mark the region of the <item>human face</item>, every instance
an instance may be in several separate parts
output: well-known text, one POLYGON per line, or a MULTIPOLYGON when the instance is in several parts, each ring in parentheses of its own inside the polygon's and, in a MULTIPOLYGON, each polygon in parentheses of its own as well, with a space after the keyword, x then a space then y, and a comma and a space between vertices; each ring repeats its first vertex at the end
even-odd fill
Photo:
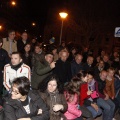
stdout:
POLYGON ((57 88, 57 84, 56 80, 53 80, 48 82, 47 90, 52 93, 53 92, 55 92, 57 88))
POLYGON ((87 62, 89 65, 92 65, 94 59, 92 58, 94 57, 88 57, 87 62))
POLYGON ((48 53, 45 57, 45 59, 50 65, 53 61, 53 55, 49 54, 48 53))
POLYGON ((23 33, 21 37, 22 37, 22 40, 26 41, 28 38, 28 34, 27 33, 23 33))
POLYGON ((88 75, 84 76, 86 77, 82 77, 82 81, 84 82, 88 82, 88 75))
POLYGON ((30 47, 32 47, 28 44, 27 44, 24 49, 25 49, 26 52, 29 52, 30 51, 30 47))
POLYGON ((107 77, 107 72, 103 71, 100 73, 100 76, 101 80, 105 81, 107 77))
POLYGON ((93 80, 93 76, 89 74, 88 75, 88 83, 89 83, 93 80))
POLYGON ((35 49, 35 53, 40 53, 42 50, 40 47, 36 46, 35 49))
POLYGON ((102 68, 104 67, 104 62, 102 61, 99 62, 99 67, 102 68))
POLYGON ((19 55, 20 54, 12 54, 11 59, 12 66, 13 65, 18 65, 22 60, 19 55))
POLYGON ((9 38, 10 40, 14 40, 15 36, 15 32, 11 32, 10 34, 9 32, 9 38))
POLYGON ((17 89, 17 85, 14 84, 12 87, 11 95, 12 93, 11 98, 14 99, 19 99, 23 96, 19 93, 18 87, 17 89))
POLYGON ((83 57, 80 55, 79 55, 75 57, 76 63, 79 64, 82 62, 83 57))
POLYGON ((57 53, 57 49, 55 49, 51 52, 55 55, 57 53))
POLYGON ((65 62, 66 61, 68 57, 68 53, 66 52, 62 52, 60 57, 63 62, 65 62))
POLYGON ((108 72, 108 76, 112 78, 114 75, 114 70, 109 70, 108 72))
POLYGON ((109 61, 109 57, 108 56, 104 56, 103 59, 104 62, 108 62, 109 61))

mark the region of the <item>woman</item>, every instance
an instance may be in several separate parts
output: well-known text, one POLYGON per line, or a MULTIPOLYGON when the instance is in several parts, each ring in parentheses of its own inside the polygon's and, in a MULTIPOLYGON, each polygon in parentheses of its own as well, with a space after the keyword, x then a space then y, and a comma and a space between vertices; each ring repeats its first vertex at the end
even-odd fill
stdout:
POLYGON ((50 112, 50 120, 66 120, 65 116, 63 115, 66 111, 68 106, 67 107, 67 103, 63 93, 63 90, 58 78, 56 75, 52 74, 53 75, 48 76, 46 79, 41 82, 39 89, 40 91, 39 90, 40 95, 48 106, 50 107, 49 114, 50 112))
POLYGON ((29 43, 25 45, 23 55, 22 53, 23 62, 29 66, 31 68, 32 68, 31 57, 32 59, 31 46, 29 43))
POLYGON ((80 78, 81 82, 82 80, 83 82, 80 86, 80 103, 81 107, 83 104, 86 108, 87 106, 87 108, 92 114, 93 118, 95 118, 100 115, 102 114, 102 110, 100 109, 95 101, 93 101, 90 99, 92 92, 93 91, 89 90, 88 81, 88 73, 84 71, 79 71, 81 72, 76 75, 80 78))
POLYGON ((24 77, 21 77, 17 78, 13 81, 12 86, 11 92, 10 96, 6 97, 5 100, 6 100, 4 104, 4 116, 5 116, 4 120, 49 120, 49 116, 48 109, 46 105, 40 97, 36 92, 37 91, 31 91, 30 88, 30 83, 28 79, 29 78, 24 77))

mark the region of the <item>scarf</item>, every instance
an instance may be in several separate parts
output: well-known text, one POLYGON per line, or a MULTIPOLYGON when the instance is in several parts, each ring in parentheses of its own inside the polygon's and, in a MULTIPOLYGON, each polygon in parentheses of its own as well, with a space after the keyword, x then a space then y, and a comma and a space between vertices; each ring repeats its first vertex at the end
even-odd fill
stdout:
POLYGON ((21 66, 23 63, 22 61, 21 63, 20 63, 17 65, 12 65, 12 63, 10 63, 11 68, 17 71, 21 66))

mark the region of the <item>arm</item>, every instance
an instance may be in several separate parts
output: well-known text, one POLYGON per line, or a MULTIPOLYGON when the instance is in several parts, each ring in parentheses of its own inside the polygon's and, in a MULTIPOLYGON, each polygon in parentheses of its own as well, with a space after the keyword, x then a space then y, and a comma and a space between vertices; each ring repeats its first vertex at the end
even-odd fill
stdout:
POLYGON ((8 92, 11 87, 9 83, 9 77, 6 66, 4 68, 4 83, 3 81, 4 86, 6 89, 7 91, 8 89, 8 92))
POLYGON ((52 70, 48 64, 48 66, 44 66, 42 63, 38 62, 37 62, 34 69, 37 74, 39 75, 43 75, 51 71, 52 70))
POLYGON ((6 103, 4 103, 3 107, 4 105, 4 120, 17 120, 16 115, 15 117, 15 112, 14 108, 10 105, 6 103))
POLYGON ((67 111, 72 114, 78 117, 80 117, 82 113, 81 110, 77 109, 77 105, 71 105, 69 102, 68 104, 68 110, 67 111))
MULTIPOLYGON (((37 114, 37 115, 32 117, 29 119, 27 120, 48 120, 49 118, 49 109, 48 108, 42 99, 39 97, 39 98, 36 102, 35 104, 39 111, 39 109, 42 109, 42 114, 37 114)), ((26 119, 25 118, 25 120, 26 120, 26 119)))

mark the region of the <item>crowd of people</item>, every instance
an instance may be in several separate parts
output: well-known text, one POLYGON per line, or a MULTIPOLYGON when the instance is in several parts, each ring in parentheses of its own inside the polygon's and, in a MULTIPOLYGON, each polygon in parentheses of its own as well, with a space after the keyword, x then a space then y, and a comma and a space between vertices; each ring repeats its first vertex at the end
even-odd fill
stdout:
POLYGON ((57 46, 55 43, 55 38, 51 38, 48 45, 44 49, 42 43, 39 43, 34 37, 32 40, 28 40, 28 35, 26 31, 21 34, 21 39, 15 40, 15 31, 11 29, 8 33, 8 37, 4 38, 0 38, 0 89, 1 101, 0 103, 4 110, 3 114, 4 120, 83 120, 84 118, 87 120, 94 120, 97 116, 102 116, 102 120, 115 120, 115 113, 120 111, 120 57, 118 51, 113 51, 113 53, 109 54, 103 49, 98 56, 94 56, 87 48, 83 51, 79 50, 76 46, 68 47, 64 40, 61 45, 57 46))

